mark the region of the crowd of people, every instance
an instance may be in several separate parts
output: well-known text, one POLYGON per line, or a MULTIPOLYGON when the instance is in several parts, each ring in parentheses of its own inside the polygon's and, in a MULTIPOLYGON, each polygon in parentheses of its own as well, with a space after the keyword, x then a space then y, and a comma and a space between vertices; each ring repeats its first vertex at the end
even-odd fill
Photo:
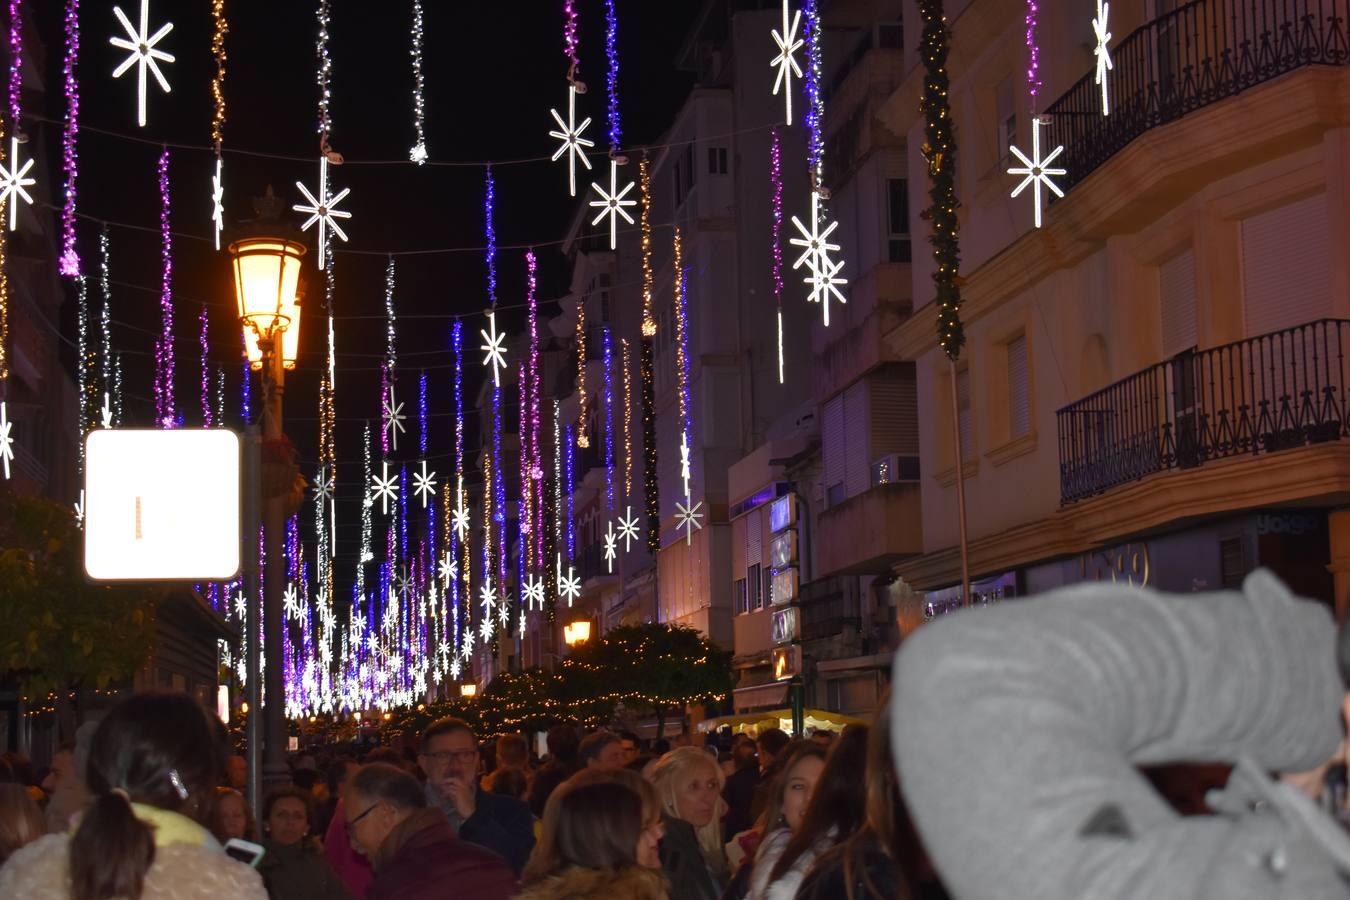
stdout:
POLYGON ((1343 898, 1350 887, 1350 842, 1335 823, 1344 809, 1345 718, 1350 717, 1350 626, 1336 631, 1323 610, 1257 578, 1246 591, 1184 601, 1136 591, 1076 589, 1013 609, 961 615, 929 627, 898 657, 895 702, 883 698, 873 722, 794 739, 780 730, 645 742, 632 733, 555 727, 539 760, 521 734, 482 741, 465 722, 450 717, 433 722, 408 747, 377 747, 357 757, 328 748, 295 756, 289 784, 271 791, 255 817, 243 794, 244 760, 225 754, 224 730, 188 696, 136 694, 112 709, 82 743, 61 748, 44 774, 14 753, 0 759, 0 897, 73 900, 239 897, 248 900, 494 898, 533 900, 826 900, 1040 898, 1343 898), (1153 763, 1221 759, 1228 765, 1159 769, 1153 763), (226 851, 255 845, 264 851, 246 865, 226 851))

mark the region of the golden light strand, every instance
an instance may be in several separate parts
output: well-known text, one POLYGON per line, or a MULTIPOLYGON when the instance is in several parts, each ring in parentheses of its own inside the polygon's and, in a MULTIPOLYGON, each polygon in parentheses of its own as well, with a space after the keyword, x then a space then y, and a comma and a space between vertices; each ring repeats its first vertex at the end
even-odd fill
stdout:
POLYGON ((673 250, 673 282, 676 328, 677 376, 679 383, 677 392, 681 422, 687 422, 686 391, 687 363, 684 318, 680 313, 683 308, 683 269, 682 242, 680 229, 677 225, 674 229, 673 250))
POLYGON ((639 163, 641 206, 640 220, 641 238, 642 291, 643 305, 641 328, 642 335, 649 338, 656 334, 656 323, 653 314, 653 288, 654 280, 651 262, 650 187, 650 176, 648 162, 645 156, 639 163))
POLYGON ((576 443, 577 447, 584 449, 589 447, 589 438, 587 434, 586 354, 586 335, 585 306, 583 301, 578 303, 576 331, 577 371, 577 386, 580 408, 576 443))
POLYGON ((211 92, 214 102, 214 110, 211 129, 212 139, 217 156, 219 156, 223 139, 223 127, 226 116, 226 108, 223 89, 226 67, 225 37, 228 32, 228 26, 224 11, 224 0, 212 0, 212 14, 214 25, 211 47, 211 51, 216 63, 216 72, 211 83, 211 92))
POLYGON ((632 493, 633 458, 632 451, 632 411, 631 360, 628 339, 621 339, 622 380, 624 398, 623 436, 625 456, 624 473, 625 499, 630 498, 632 493))

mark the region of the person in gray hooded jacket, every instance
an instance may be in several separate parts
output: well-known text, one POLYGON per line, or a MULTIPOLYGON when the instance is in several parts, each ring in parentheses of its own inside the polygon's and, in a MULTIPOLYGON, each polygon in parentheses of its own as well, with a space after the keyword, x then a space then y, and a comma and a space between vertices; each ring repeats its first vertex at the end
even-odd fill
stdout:
POLYGON ((1350 895, 1350 839, 1291 783, 1345 755, 1345 719, 1350 713, 1350 628, 1337 629, 1324 606, 1294 598, 1271 574, 1258 570, 1235 592, 1168 596, 1120 585, 1085 585, 994 608, 960 612, 920 629, 900 650, 894 671, 892 741, 902 785, 918 829, 944 883, 955 900, 1136 900, 1254 900, 1344 898, 1350 895), (1193 761, 1227 761, 1236 764, 1227 788, 1209 798, 1215 816, 1179 817, 1150 787, 1136 766, 1193 761), (1289 782, 1271 779, 1269 771, 1290 774, 1289 782))

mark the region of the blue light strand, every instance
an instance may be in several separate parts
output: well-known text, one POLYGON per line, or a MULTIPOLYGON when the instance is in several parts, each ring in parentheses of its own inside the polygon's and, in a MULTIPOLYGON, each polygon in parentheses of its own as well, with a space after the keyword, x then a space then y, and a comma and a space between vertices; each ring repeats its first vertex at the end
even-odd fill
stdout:
POLYGON ((604 449, 604 461, 606 469, 606 492, 607 508, 612 517, 615 510, 615 500, 614 427, 612 377, 613 359, 610 329, 606 325, 602 330, 603 392, 603 399, 606 419, 604 449))
POLYGON ((490 164, 486 169, 485 214, 486 259, 488 282, 488 294, 491 309, 495 309, 497 302, 496 240, 494 219, 495 205, 495 184, 490 164))
POLYGON ((419 439, 421 456, 425 457, 428 450, 428 419, 427 412, 428 390, 428 378, 424 370, 420 375, 419 392, 419 412, 420 432, 419 439))
POLYGON ((614 0, 606 0, 606 34, 605 41, 608 64, 607 81, 608 103, 608 132, 611 154, 616 153, 621 143, 621 132, 618 89, 619 63, 617 47, 617 18, 614 0))
MULTIPOLYGON (((241 384, 241 418, 245 425, 251 424, 251 367, 248 357, 246 343, 241 346, 242 371, 241 384)), ((242 339, 246 342, 246 338, 242 339)))
POLYGON ((804 0, 803 13, 805 23, 804 36, 807 66, 804 83, 807 100, 806 124, 808 133, 807 150, 808 164, 813 180, 813 188, 819 188, 823 183, 823 168, 824 146, 822 133, 823 117, 821 28, 818 5, 820 0, 804 0))
POLYGON ((568 423, 565 428, 564 485, 567 494, 566 535, 567 553, 569 560, 575 559, 575 539, 574 522, 575 518, 574 465, 574 438, 572 425, 568 423))
MULTIPOLYGON (((451 338, 454 363, 455 453, 455 480, 454 485, 455 497, 453 509, 459 510, 463 502, 463 473, 464 437, 462 364, 462 323, 457 320, 452 325, 451 338)), ((453 648, 457 653, 462 635, 459 615, 460 593, 460 578, 452 578, 451 583, 455 642, 453 648)), ((447 536, 450 543, 452 560, 460 560, 458 531, 452 528, 447 536)), ((463 574, 467 579, 469 554, 466 540, 464 551, 465 570, 463 574)))

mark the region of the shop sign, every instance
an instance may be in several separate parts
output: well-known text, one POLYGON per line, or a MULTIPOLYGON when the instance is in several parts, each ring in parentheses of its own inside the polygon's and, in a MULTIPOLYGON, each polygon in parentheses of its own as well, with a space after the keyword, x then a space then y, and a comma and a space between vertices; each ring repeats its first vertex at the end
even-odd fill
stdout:
POLYGON ((1084 554, 1080 557, 1080 579, 1102 582, 1120 583, 1141 587, 1150 585, 1151 573, 1150 551, 1148 543, 1139 542, 1125 544, 1084 554))
POLYGON ((775 568, 784 568, 797 562, 797 535, 795 530, 790 530, 775 536, 770 543, 770 565, 775 568))
POLYGON ((798 639, 799 635, 799 609, 795 607, 789 607, 782 609, 774 610, 772 614, 772 641, 776 644, 785 644, 798 639))
POLYGON ((802 649, 800 645, 790 645, 772 649, 772 661, 774 677, 778 681, 786 680, 801 674, 802 668, 802 649))
POLYGON ((781 569, 776 568, 772 570, 770 586, 770 603, 775 606, 781 606, 796 600, 798 596, 798 571, 794 566, 781 569))
POLYGON ((796 524, 796 511, 795 496, 790 493, 773 501, 769 511, 770 529, 771 533, 777 533, 796 524))

